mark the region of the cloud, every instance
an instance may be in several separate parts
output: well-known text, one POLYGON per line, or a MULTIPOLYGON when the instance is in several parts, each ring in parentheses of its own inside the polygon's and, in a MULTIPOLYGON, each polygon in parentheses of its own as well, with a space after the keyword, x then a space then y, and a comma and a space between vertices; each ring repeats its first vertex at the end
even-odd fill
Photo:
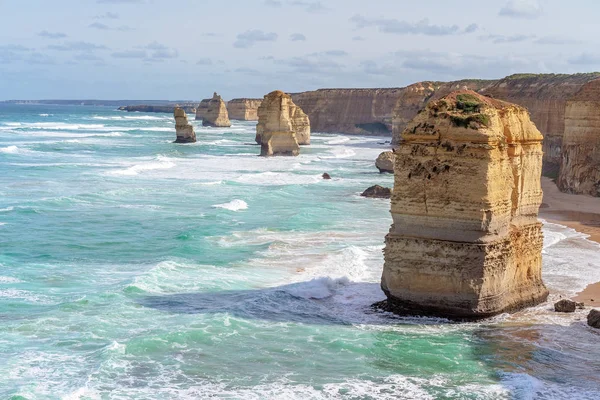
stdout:
POLYGON ((345 65, 335 60, 338 58, 347 55, 347 53, 341 50, 331 50, 329 51, 319 52, 308 54, 304 56, 298 56, 285 59, 273 59, 274 64, 287 67, 290 71, 289 72, 306 74, 311 75, 324 75, 340 73, 345 67, 345 65))
POLYGON ((245 67, 241 67, 234 70, 234 72, 239 73, 241 73, 253 75, 259 75, 260 73, 261 72, 255 69, 245 67))
POLYGON ((237 40, 233 44, 234 47, 239 48, 248 48, 253 46, 256 42, 277 41, 278 35, 272 32, 268 33, 264 32, 261 30, 250 30, 243 33, 237 34, 237 40))
POLYGON ((356 36, 352 37, 352 40, 355 41, 364 41, 365 39, 364 37, 360 36, 356 36))
POLYGON ((22 60, 29 64, 42 65, 51 65, 56 63, 54 59, 51 57, 49 55, 37 52, 33 52, 27 57, 22 60))
POLYGON ((498 12, 500 16, 515 18, 521 18, 534 19, 539 17, 543 14, 543 10, 538 0, 512 0, 507 2, 505 6, 498 12))
POLYGON ((209 58, 202 58, 195 63, 198 65, 212 65, 213 63, 211 59, 209 58))
POLYGON ((60 51, 93 51, 98 50, 107 49, 107 47, 103 45, 97 45, 93 43, 85 42, 79 41, 81 42, 68 42, 62 45, 51 45, 47 46, 48 49, 60 51))
POLYGON ((305 11, 309 13, 317 13, 329 10, 328 8, 323 5, 321 1, 308 2, 306 1, 300 1, 296 0, 298 1, 291 1, 290 5, 304 8, 305 11))
POLYGON ((346 56, 349 54, 345 51, 341 50, 329 50, 319 53, 314 53, 314 55, 323 55, 337 57, 346 56))
POLYGON ((396 19, 378 18, 373 19, 364 17, 359 15, 355 15, 349 20, 355 24, 357 29, 369 27, 377 27, 380 32, 403 35, 408 34, 419 34, 433 36, 455 35, 475 32, 478 28, 477 24, 472 24, 463 29, 456 25, 447 26, 430 24, 428 19, 424 19, 416 23, 412 23, 405 21, 400 21, 396 19))
POLYGON ((119 15, 117 13, 107 12, 106 13, 99 15, 97 15, 93 18, 98 19, 119 19, 119 15))
POLYGON ((144 50, 124 50, 126 51, 122 51, 114 52, 110 55, 115 58, 134 59, 143 59, 147 58, 147 52, 144 50))
POLYGON ((490 34, 485 36, 479 36, 478 39, 484 41, 489 41, 496 44, 509 43, 515 43, 522 42, 534 39, 536 35, 514 35, 510 36, 490 34))
POLYGON ((84 52, 76 55, 73 57, 75 60, 82 61, 99 61, 97 62, 103 61, 103 59, 93 54, 88 52, 84 52))
POLYGON ((151 51, 150 58, 155 59, 170 59, 177 58, 179 55, 178 50, 159 43, 155 41, 141 48, 146 49, 151 51))
POLYGON ((569 64, 580 65, 600 65, 600 55, 585 52, 579 55, 568 60, 569 64))
POLYGON ((56 39, 63 38, 67 37, 67 35, 63 33, 59 32, 50 32, 46 30, 40 31, 37 35, 41 37, 44 37, 52 39, 56 39))
POLYGON ((29 51, 33 50, 29 48, 21 45, 17 45, 9 44, 7 45, 0 45, 0 50, 7 51, 14 51, 21 52, 29 51))
POLYGON ((97 0, 97 3, 102 4, 129 4, 142 3, 145 1, 143 0, 97 0))
POLYGON ((95 22, 87 26, 90 28, 93 28, 101 30, 110 30, 111 28, 105 24, 99 22, 95 22))
POLYGON ((582 41, 570 38, 564 38, 553 36, 548 36, 540 38, 534 42, 537 44, 544 45, 573 45, 580 44, 583 42, 582 41))
POLYGON ((295 33, 290 35, 290 40, 293 41, 304 41, 306 40, 306 36, 300 33, 295 33))
POLYGON ((282 2, 277 0, 265 0, 264 3, 266 6, 273 7, 280 7, 282 6, 282 2))

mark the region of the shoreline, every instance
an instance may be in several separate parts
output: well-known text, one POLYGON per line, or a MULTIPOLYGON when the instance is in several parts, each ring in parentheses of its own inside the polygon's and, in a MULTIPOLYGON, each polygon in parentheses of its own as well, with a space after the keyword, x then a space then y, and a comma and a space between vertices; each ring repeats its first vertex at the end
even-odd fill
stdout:
MULTIPOLYGON (((548 222, 566 226, 586 235, 588 235, 587 239, 600 244, 600 198, 597 198, 585 195, 577 195, 560 192, 555 183, 550 178, 542 177, 542 188, 544 193, 542 205, 539 212, 539 217, 544 219, 548 222)), ((600 307, 600 282, 596 282, 588 285, 584 290, 572 297, 572 300, 583 303, 587 306, 594 307, 600 307)))

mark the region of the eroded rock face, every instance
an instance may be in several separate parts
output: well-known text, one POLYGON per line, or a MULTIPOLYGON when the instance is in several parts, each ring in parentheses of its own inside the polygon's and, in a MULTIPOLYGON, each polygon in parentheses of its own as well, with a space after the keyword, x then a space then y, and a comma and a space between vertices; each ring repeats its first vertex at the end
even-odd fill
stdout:
POLYGON ((568 75, 558 74, 517 74, 506 77, 490 87, 482 91, 483 94, 499 99, 517 104, 527 108, 530 113, 531 119, 544 136, 543 148, 544 154, 544 162, 543 171, 545 175, 556 177, 560 168, 563 138, 565 131, 565 113, 568 100, 574 95, 587 83, 599 77, 598 73, 568 75))
POLYGON ((228 116, 228 112, 225 103, 219 95, 215 92, 209 102, 205 113, 203 119, 203 126, 220 127, 230 127, 231 123, 228 116))
POLYGON ((361 195, 362 197, 377 198, 382 198, 387 199, 391 198, 392 192, 393 191, 389 188, 383 187, 379 185, 375 185, 366 189, 361 195))
POLYGON ((227 102, 227 109, 229 114, 229 118, 234 120, 257 121, 258 119, 258 109, 261 103, 262 103, 262 99, 237 98, 238 99, 233 99, 227 102))
POLYGON ((388 172, 389 173, 394 173, 394 163, 395 157, 393 151, 385 151, 380 154, 376 160, 376 167, 379 169, 380 173, 388 172))
POLYGON ((396 312, 456 318, 480 318, 536 304, 545 300, 548 294, 541 278, 542 232, 537 216, 541 200, 542 136, 530 119, 527 110, 519 106, 484 97, 472 91, 458 91, 431 103, 410 122, 402 134, 402 140, 396 151, 394 189, 391 202, 393 224, 386 238, 385 261, 381 285, 388 298, 388 303, 396 312))
POLYGON ((262 146, 261 151, 261 155, 267 156, 274 155, 299 155, 299 145, 306 145, 310 144, 310 124, 308 118, 300 108, 293 103, 290 95, 280 91, 274 91, 265 96, 258 110, 258 116, 259 118, 256 130, 256 141, 262 146))
POLYGON ((185 111, 181 107, 176 107, 174 111, 174 116, 176 123, 176 138, 175 143, 191 143, 196 142, 196 137, 195 133, 194 128, 189 122, 185 111))
POLYGON ((195 120, 203 120, 205 116, 209 106, 209 104, 212 99, 203 99, 197 107, 196 109, 195 120))
POLYGON ((577 307, 577 303, 571 300, 566 299, 562 299, 554 304, 554 308, 556 312, 569 313, 574 313, 577 307))
POLYGON ((565 131, 563 139, 560 173, 557 183, 561 190, 569 193, 584 194, 600 197, 600 79, 588 83, 582 87, 580 91, 567 102, 565 114, 565 131))
POLYGON ((600 311, 595 309, 592 309, 588 315, 587 317, 587 321, 588 325, 594 328, 599 329, 600 329, 600 311))

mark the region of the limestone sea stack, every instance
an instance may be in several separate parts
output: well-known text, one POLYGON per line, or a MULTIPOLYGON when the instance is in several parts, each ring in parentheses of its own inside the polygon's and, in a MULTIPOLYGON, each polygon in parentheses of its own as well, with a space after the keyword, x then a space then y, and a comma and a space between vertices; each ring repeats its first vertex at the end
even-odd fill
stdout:
POLYGON ((233 99, 227 102, 227 109, 229 114, 229 118, 235 120, 254 121, 258 121, 258 108, 262 102, 262 99, 240 98, 236 98, 238 99, 233 99))
POLYGON ((281 91, 273 91, 265 96, 258 110, 258 123, 256 129, 256 139, 257 143, 261 144, 261 156, 284 155, 299 155, 299 145, 306 145, 310 144, 310 123, 308 117, 302 110, 293 103, 291 96, 281 91))
POLYGON ((215 92, 209 102, 208 101, 208 106, 204 115, 202 124, 203 126, 218 127, 230 127, 231 123, 228 116, 228 112, 225 103, 219 95, 215 92))
POLYGON ((588 83, 582 87, 580 91, 567 102, 565 114, 565 130, 563 139, 562 156, 558 185, 561 190, 569 193, 584 194, 600 197, 600 78, 588 83))
POLYGON ((197 107, 196 109, 195 120, 203 120, 206 114, 208 109, 209 103, 212 99, 203 99, 197 107))
POLYGON ((379 169, 380 173, 388 172, 389 173, 394 173, 394 160, 395 156, 393 151, 385 151, 380 154, 377 158, 375 163, 377 168, 379 169))
POLYGON ((174 111, 174 115, 176 124, 175 128, 177 137, 176 138, 175 143, 192 143, 196 142, 196 137, 195 133, 194 128, 189 122, 185 111, 181 107, 176 107, 174 111))
POLYGON ((542 135, 531 121, 526 108, 482 96, 471 90, 453 92, 439 100, 431 102, 411 121, 403 132, 395 157, 395 181, 391 204, 393 220, 384 251, 385 261, 381 285, 388 298, 386 308, 399 313, 440 316, 455 319, 478 319, 536 304, 545 300, 549 294, 541 279, 542 231, 537 215, 541 201, 542 135))

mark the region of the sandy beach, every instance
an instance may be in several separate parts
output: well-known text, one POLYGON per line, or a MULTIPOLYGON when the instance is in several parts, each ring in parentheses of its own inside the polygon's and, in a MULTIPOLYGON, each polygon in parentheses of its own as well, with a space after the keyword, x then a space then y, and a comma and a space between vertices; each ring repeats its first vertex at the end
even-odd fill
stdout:
MULTIPOLYGON (((542 177, 542 186, 544 193, 543 201, 539 216, 546 221, 567 226, 579 232, 589 235, 588 239, 600 243, 600 198, 583 195, 575 195, 560 192, 554 182, 550 178, 542 177)), ((591 306, 600 306, 600 282, 590 285, 583 291, 573 299, 591 306)))

